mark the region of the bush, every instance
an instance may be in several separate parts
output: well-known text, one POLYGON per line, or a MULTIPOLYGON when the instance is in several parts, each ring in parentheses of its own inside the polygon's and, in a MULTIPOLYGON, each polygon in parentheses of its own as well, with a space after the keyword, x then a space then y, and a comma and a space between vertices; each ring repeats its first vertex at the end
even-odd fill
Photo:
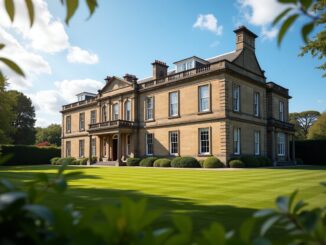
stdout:
POLYGON ((231 160, 229 163, 230 167, 233 168, 244 168, 245 166, 244 162, 243 161, 238 159, 233 159, 235 160, 231 160))
POLYGON ((73 157, 65 157, 67 158, 63 158, 62 162, 63 160, 63 163, 70 165, 72 165, 72 162, 77 159, 73 157))
POLYGON ((139 166, 139 164, 141 160, 140 158, 128 158, 126 162, 126 165, 129 166, 139 166))
POLYGON ((60 157, 53 157, 55 158, 51 158, 50 163, 51 161, 51 165, 58 165, 58 161, 60 160, 60 157))
POLYGON ((198 160, 192 157, 176 157, 171 161, 171 165, 172 167, 183 168, 200 168, 200 164, 199 164, 198 160))
POLYGON ((142 159, 139 164, 140 166, 147 167, 153 167, 154 162, 159 158, 155 157, 148 157, 143 159, 142 159))
POLYGON ((260 166, 273 166, 273 163, 271 159, 267 157, 261 156, 260 156, 256 157, 256 158, 260 166))
POLYGON ((50 164, 51 159, 56 157, 60 157, 61 153, 61 149, 56 147, 41 147, 22 145, 0 145, 0 160, 2 164, 7 165, 29 165, 50 164))
POLYGON ((200 164, 201 168, 204 168, 204 161, 206 160, 198 160, 199 164, 200 164))
POLYGON ((242 156, 239 158, 245 165, 245 167, 258 167, 260 166, 259 162, 255 156, 250 156, 251 155, 247 156, 242 156))
POLYGON ((91 161, 92 164, 96 163, 98 161, 96 156, 92 156, 91 161))
POLYGON ((154 163, 154 167, 171 167, 171 160, 166 158, 160 158, 162 159, 157 159, 154 163))
POLYGON ((86 156, 85 158, 83 158, 79 159, 79 165, 87 165, 88 159, 86 156))
POLYGON ((223 168, 224 166, 224 164, 217 158, 213 156, 211 157, 209 157, 204 160, 203 167, 206 168, 223 168))

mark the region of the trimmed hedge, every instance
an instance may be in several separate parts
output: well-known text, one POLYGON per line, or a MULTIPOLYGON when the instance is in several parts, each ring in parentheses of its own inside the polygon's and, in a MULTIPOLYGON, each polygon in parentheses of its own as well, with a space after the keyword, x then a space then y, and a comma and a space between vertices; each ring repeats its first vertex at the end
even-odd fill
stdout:
POLYGON ((245 166, 244 162, 241 160, 233 159, 235 160, 231 160, 229 163, 230 167, 233 168, 244 168, 245 166))
POLYGON ((143 159, 142 159, 139 164, 139 166, 148 167, 153 167, 154 162, 159 158, 155 157, 148 157, 143 159))
POLYGON ((267 157, 261 156, 256 156, 248 155, 246 156, 234 157, 229 160, 229 165, 231 168, 230 162, 234 160, 240 160, 244 165, 244 167, 249 168, 262 167, 269 166, 273 166, 273 163, 271 159, 267 157))
POLYGON ((129 166, 139 166, 139 164, 141 160, 140 158, 128 158, 126 162, 126 165, 129 166))
POLYGON ((56 157, 60 157, 61 153, 61 149, 57 147, 41 147, 22 145, 0 145, 0 160, 1 164, 6 165, 30 165, 51 164, 50 160, 56 157))
POLYGON ((154 163, 154 167, 171 167, 171 160, 166 158, 160 158, 162 159, 157 159, 154 163))
MULTIPOLYGON (((306 140, 304 141, 295 141, 295 157, 300 159, 305 163, 303 164, 314 165, 326 165, 326 140, 306 140)), ((291 153, 292 155, 292 151, 291 149, 291 153)))
POLYGON ((213 156, 211 157, 209 157, 204 160, 203 165, 201 165, 202 167, 207 168, 223 168, 224 166, 224 164, 217 158, 213 156))
POLYGON ((200 168, 200 165, 197 159, 192 157, 176 157, 171 161, 171 165, 172 167, 181 168, 200 168))

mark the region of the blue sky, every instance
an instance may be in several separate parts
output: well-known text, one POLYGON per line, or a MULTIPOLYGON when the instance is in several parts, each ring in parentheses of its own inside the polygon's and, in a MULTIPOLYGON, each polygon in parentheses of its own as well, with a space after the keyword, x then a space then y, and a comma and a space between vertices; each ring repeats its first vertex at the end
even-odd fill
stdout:
MULTIPOLYGON (((122 76, 126 73, 134 74, 139 78, 151 76, 151 63, 156 59, 164 61, 173 69, 173 62, 192 55, 207 58, 235 50, 235 37, 233 30, 240 25, 245 25, 259 36, 256 42, 256 53, 261 66, 266 72, 267 79, 288 88, 293 98, 290 103, 290 111, 299 111, 311 109, 322 111, 326 110, 326 85, 321 72, 315 68, 321 61, 309 57, 298 57, 299 47, 303 45, 298 26, 294 26, 285 38, 281 47, 277 47, 276 38, 277 28, 272 29, 270 22, 283 8, 273 0, 246 0, 232 1, 210 0, 180 0, 176 1, 158 0, 115 0, 99 1, 99 7, 92 18, 87 20, 88 12, 82 0, 78 12, 73 18, 69 26, 64 25, 65 10, 58 1, 36 0, 38 13, 42 13, 31 31, 23 19, 18 18, 13 25, 8 22, 7 17, 0 13, 0 42, 8 43, 8 53, 11 46, 20 45, 24 60, 19 54, 7 53, 17 58, 20 65, 27 70, 27 79, 17 78, 8 71, 8 76, 12 75, 9 81, 11 88, 18 89, 29 95, 36 107, 37 117, 37 125, 45 126, 53 122, 60 123, 61 117, 59 111, 62 104, 72 102, 76 93, 86 90, 94 92, 104 84, 103 78, 109 75, 122 76)), ((23 9, 17 13, 24 17, 23 9)))

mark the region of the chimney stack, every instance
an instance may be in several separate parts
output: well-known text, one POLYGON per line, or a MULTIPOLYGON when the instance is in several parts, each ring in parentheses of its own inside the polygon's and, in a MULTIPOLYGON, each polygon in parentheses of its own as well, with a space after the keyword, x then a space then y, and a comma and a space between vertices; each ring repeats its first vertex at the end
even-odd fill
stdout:
POLYGON ((241 26, 237 29, 233 31, 236 33, 236 51, 239 51, 244 49, 248 49, 254 52, 255 52, 255 40, 258 36, 252 32, 244 26, 241 26))
POLYGON ((162 62, 158 60, 154 60, 156 61, 152 63, 153 69, 153 78, 155 79, 159 79, 164 77, 167 76, 168 67, 165 62, 162 62))
POLYGON ((138 78, 134 75, 126 73, 123 78, 127 81, 130 82, 134 83, 137 82, 138 78))

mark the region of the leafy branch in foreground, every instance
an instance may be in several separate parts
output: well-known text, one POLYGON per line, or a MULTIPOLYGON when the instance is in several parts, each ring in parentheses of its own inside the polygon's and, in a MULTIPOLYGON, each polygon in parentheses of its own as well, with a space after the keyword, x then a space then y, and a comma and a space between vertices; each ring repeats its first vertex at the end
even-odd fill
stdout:
MULTIPOLYGON (((326 32, 325 28, 326 20, 326 0, 278 0, 278 2, 287 6, 288 6, 284 11, 275 18, 273 22, 273 27, 281 22, 282 22, 278 36, 278 45, 280 45, 284 37, 289 30, 292 25, 301 17, 306 17, 307 21, 301 28, 301 35, 304 41, 305 45, 301 49, 300 57, 306 55, 304 54, 310 53, 314 57, 316 57, 321 60, 326 56, 326 32), (310 38, 308 37, 312 32, 320 27, 321 29, 314 37, 310 38)), ((316 68, 320 68, 318 69, 326 70, 326 61, 320 66, 316 68)), ((322 75, 326 77, 326 74, 322 75)))
POLYGON ((159 220, 163 215, 162 210, 149 209, 146 200, 134 201, 128 198, 121 198, 119 205, 112 205, 93 207, 81 212, 76 211, 70 203, 59 209, 54 209, 42 204, 45 195, 54 192, 62 193, 68 188, 67 179, 80 174, 75 172, 65 173, 66 163, 58 169, 58 173, 53 177, 43 173, 36 175, 34 180, 29 182, 24 189, 18 188, 6 180, 0 180, 0 244, 18 244, 22 243, 31 244, 151 244, 163 245, 186 244, 211 245, 215 244, 238 245, 268 245, 273 243, 265 235, 273 226, 277 225, 279 230, 284 231, 288 234, 291 244, 326 244, 326 222, 325 207, 308 210, 305 202, 301 201, 295 202, 297 191, 288 196, 278 197, 276 201, 276 209, 267 209, 256 212, 254 216, 244 221, 237 231, 227 231, 222 224, 215 222, 197 232, 194 231, 193 222, 188 216, 174 215, 166 225, 159 220), (260 233, 255 232, 259 227, 260 233), (256 225, 263 222, 260 227, 256 225))
MULTIPOLYGON (((68 26, 71 19, 74 15, 79 5, 79 0, 60 0, 61 4, 65 6, 66 8, 66 16, 65 21, 68 26)), ((15 11, 15 1, 13 0, 4 0, 4 6, 7 14, 11 22, 14 22, 16 12, 15 11)), ((0 62, 4 63, 7 66, 16 73, 21 76, 25 77, 25 75, 22 69, 13 61, 9 59, 4 57, 0 57, 0 62)), ((24 0, 28 15, 31 27, 33 26, 35 18, 35 9, 34 5, 33 0, 24 0)), ((85 0, 85 2, 89 10, 90 18, 94 13, 95 11, 98 6, 97 0, 85 0)), ((0 43, 0 50, 2 50, 5 46, 5 45, 0 43)), ((19 4, 21 4, 21 0, 19 2, 19 4)))

